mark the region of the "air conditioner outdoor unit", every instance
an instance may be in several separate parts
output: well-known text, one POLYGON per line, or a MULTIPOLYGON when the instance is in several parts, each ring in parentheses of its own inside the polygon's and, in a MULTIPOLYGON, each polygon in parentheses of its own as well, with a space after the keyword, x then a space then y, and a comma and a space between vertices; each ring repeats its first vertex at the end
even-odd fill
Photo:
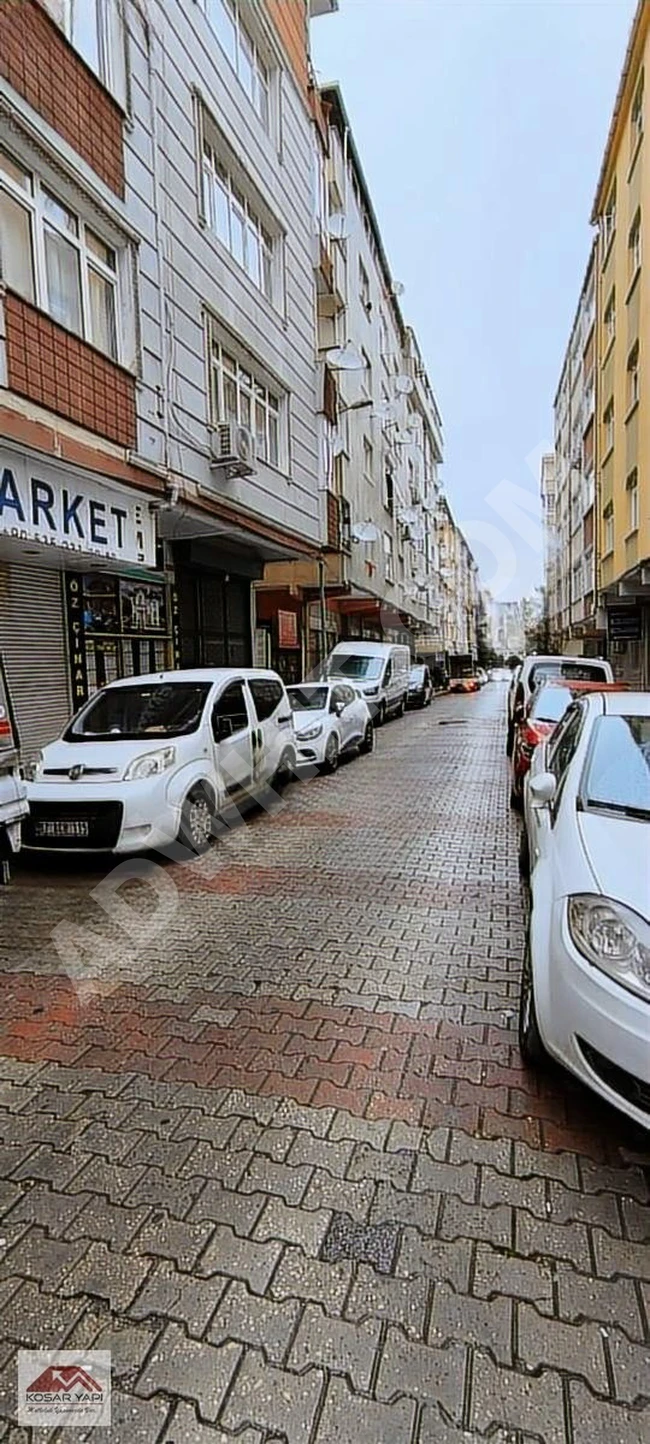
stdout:
POLYGON ((256 445, 254 436, 248 428, 236 422, 219 424, 210 432, 210 466, 216 468, 224 468, 229 477, 242 477, 251 475, 255 470, 256 456, 256 445))

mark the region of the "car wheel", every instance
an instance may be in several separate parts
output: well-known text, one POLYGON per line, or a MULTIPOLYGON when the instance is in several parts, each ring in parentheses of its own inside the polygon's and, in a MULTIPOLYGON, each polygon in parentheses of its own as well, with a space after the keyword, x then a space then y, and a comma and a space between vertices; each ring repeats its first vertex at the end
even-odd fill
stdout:
POLYGON ((339 764, 339 743, 337 737, 332 733, 327 741, 325 751, 324 761, 321 765, 321 771, 326 774, 331 775, 335 773, 339 764))
POLYGON ((386 721, 386 703, 382 701, 377 711, 375 725, 379 727, 384 726, 386 721))
POLYGON ((530 953, 530 940, 528 935, 526 943, 522 971, 518 1031, 519 1048, 524 1063, 531 1068, 543 1068, 549 1059, 540 1034, 536 1012, 532 968, 530 953))
POLYGON ((530 879, 530 849, 528 835, 526 828, 524 827, 521 834, 519 850, 519 870, 520 876, 524 882, 528 883, 530 879))
POLYGON ((510 798, 510 808, 521 813, 523 804, 521 794, 517 792, 515 784, 511 785, 510 798))
POLYGON ((405 698, 406 697, 402 696, 398 705, 395 711, 396 718, 400 718, 404 716, 405 710, 405 698))
POLYGON ((207 787, 198 783, 188 794, 183 804, 177 840, 182 847, 198 857, 206 852, 210 845, 214 832, 214 821, 215 815, 213 799, 207 787))
POLYGON ((295 773, 297 764, 296 754, 293 748, 286 748, 282 753, 278 767, 272 780, 272 787, 277 789, 289 782, 291 778, 295 773))
POLYGON ((374 729, 371 720, 366 725, 362 741, 359 746, 360 753, 369 754, 373 752, 375 743, 374 729))

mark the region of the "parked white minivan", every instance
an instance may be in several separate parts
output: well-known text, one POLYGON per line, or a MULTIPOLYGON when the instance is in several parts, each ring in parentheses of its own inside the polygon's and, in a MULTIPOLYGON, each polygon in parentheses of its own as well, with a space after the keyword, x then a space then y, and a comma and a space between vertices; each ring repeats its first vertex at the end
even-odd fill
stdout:
POLYGON ((171 843, 198 854, 208 847, 216 819, 234 805, 261 794, 266 787, 295 769, 296 752, 291 709, 283 682, 274 671, 203 668, 122 679, 99 690, 70 723, 61 739, 45 747, 28 783, 30 814, 22 830, 26 849, 127 853, 168 849, 171 843))
POLYGON ((4 672, 3 658, 0 654, 0 882, 9 882, 9 864, 12 856, 19 851, 21 844, 21 824, 28 812, 26 788, 19 769, 19 745, 10 703, 9 691, 4 672))
POLYGON ((327 659, 322 670, 324 678, 340 678, 350 683, 359 690, 366 700, 376 725, 382 725, 389 715, 402 716, 406 705, 411 661, 409 646, 369 641, 341 641, 333 650, 327 659))

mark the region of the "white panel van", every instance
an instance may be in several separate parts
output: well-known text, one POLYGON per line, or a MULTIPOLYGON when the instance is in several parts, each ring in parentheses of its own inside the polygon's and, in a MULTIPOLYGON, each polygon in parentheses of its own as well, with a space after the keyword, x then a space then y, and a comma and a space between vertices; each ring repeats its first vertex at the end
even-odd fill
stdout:
POLYGON ((369 641, 342 641, 333 649, 322 669, 323 676, 330 678, 342 678, 354 685, 366 700, 376 725, 382 725, 388 716, 402 716, 406 705, 411 660, 409 646, 369 641))

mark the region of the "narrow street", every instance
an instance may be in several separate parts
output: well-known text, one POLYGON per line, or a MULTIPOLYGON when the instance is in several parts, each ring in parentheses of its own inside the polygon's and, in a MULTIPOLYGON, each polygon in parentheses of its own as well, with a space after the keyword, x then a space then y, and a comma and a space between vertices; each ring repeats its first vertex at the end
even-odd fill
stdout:
POLYGON ((168 864, 121 888, 123 925, 91 896, 105 873, 21 864, 11 888, 0 892, 0 932, 13 940, 0 959, 4 974, 0 1046, 0 1300, 0 1440, 27 1440, 15 1424, 15 1356, 19 1347, 106 1348, 113 1358, 113 1444, 468 1444, 488 1436, 494 1444, 643 1444, 650 1436, 650 1147, 647 1139, 560 1072, 536 1081, 521 1068, 515 1037, 525 914, 517 866, 518 821, 509 813, 504 741, 505 689, 492 684, 476 696, 448 697, 379 731, 375 754, 343 765, 336 776, 290 785, 275 816, 260 811, 195 865, 168 864), (79 954, 65 971, 66 947, 79 954))

